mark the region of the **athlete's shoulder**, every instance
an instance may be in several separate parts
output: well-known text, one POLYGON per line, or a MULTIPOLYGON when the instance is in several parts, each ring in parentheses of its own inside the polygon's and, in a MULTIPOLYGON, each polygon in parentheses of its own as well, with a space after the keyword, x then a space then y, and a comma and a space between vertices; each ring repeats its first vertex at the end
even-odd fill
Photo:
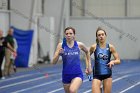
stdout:
POLYGON ((57 48, 61 48, 62 46, 62 42, 60 42, 59 44, 58 42, 57 48))
POLYGON ((95 52, 96 47, 96 42, 94 45, 93 43, 90 47, 89 52, 90 50, 90 54, 91 56, 93 52, 95 52))
POLYGON ((90 48, 90 49, 94 49, 92 50, 96 49, 97 44, 95 43, 96 44, 92 44, 90 48))
POLYGON ((61 42, 59 43, 58 44, 58 45, 62 45, 62 42, 61 42))
POLYGON ((115 46, 113 44, 109 44, 110 51, 114 51, 115 50, 115 46))
POLYGON ((114 45, 113 44, 109 44, 109 45, 110 48, 114 48, 114 45))
POLYGON ((76 41, 78 45, 84 45, 82 42, 76 41))
POLYGON ((77 41, 78 46, 81 50, 82 49, 86 48, 85 44, 81 42, 77 41))
POLYGON ((96 42, 94 45, 93 43, 91 47, 95 47, 94 48, 97 46, 96 42))
POLYGON ((86 47, 84 43, 82 42, 77 41, 78 46, 81 47, 86 47))

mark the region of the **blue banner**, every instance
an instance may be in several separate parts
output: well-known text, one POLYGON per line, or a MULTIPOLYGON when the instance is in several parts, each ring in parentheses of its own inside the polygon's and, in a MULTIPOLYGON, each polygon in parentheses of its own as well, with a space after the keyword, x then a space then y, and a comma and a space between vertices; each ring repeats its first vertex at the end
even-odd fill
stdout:
POLYGON ((17 50, 17 56, 15 60, 15 65, 18 67, 28 67, 28 64, 30 55, 30 51, 32 43, 33 34, 33 30, 26 30, 26 31, 19 29, 13 27, 14 31, 14 36, 17 42, 18 47, 17 50))

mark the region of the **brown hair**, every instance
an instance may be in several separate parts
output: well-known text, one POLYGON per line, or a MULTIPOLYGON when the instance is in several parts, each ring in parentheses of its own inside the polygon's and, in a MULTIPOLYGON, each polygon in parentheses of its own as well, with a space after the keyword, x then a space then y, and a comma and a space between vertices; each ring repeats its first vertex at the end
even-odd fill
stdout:
POLYGON ((75 36, 75 29, 72 27, 67 27, 66 29, 65 27, 64 34, 66 31, 67 30, 71 29, 73 32, 75 36))
POLYGON ((101 27, 98 27, 96 31, 96 43, 100 43, 99 42, 97 38, 97 35, 98 31, 103 30, 101 31, 105 31, 104 32, 107 37, 106 31, 101 27))

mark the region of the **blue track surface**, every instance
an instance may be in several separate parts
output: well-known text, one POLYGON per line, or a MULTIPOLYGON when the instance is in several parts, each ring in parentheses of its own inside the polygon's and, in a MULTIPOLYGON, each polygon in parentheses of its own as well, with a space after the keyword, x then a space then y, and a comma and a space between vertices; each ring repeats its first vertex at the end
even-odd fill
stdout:
MULTIPOLYGON (((44 68, 38 69, 37 68, 32 70, 28 71, 19 72, 15 74, 10 77, 3 80, 0 80, 0 93, 64 93, 63 86, 61 80, 61 74, 62 66, 63 65, 59 64, 57 65, 56 65, 44 68), (46 77, 46 73, 48 73, 48 77, 46 77)), ((121 61, 123 62, 119 65, 114 66, 113 71, 113 82, 112 93, 140 93, 140 61, 136 60, 132 60, 134 61, 121 61)), ((78 92, 79 93, 91 93, 91 82, 87 80, 89 79, 87 77, 85 74, 83 83, 78 92)), ((82 63, 82 65, 84 71, 84 67, 82 63)))

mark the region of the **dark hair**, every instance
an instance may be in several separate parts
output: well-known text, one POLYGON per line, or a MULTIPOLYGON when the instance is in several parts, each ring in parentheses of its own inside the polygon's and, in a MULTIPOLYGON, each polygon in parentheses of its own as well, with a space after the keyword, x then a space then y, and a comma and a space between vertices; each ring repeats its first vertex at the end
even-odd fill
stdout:
POLYGON ((104 32, 107 37, 106 31, 101 27, 98 27, 96 31, 96 43, 100 43, 99 42, 97 38, 97 35, 98 31, 103 30, 101 31, 105 31, 104 32))
POLYGON ((67 27, 66 29, 65 27, 64 34, 66 31, 67 30, 71 29, 75 35, 75 29, 72 27, 67 27))

